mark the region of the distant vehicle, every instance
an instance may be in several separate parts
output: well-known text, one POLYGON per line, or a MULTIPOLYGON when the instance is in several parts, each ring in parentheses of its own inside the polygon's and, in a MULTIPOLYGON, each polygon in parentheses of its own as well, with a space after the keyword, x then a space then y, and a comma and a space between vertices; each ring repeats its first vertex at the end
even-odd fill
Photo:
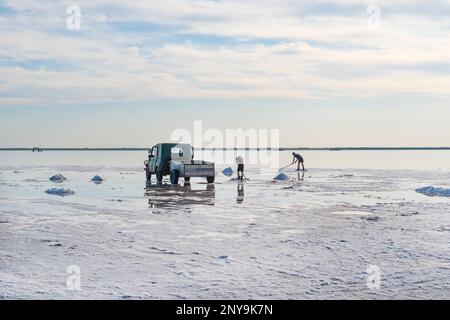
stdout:
POLYGON ((189 182, 191 177, 205 177, 208 183, 214 183, 215 177, 215 170, 214 163, 200 160, 193 160, 194 154, 194 149, 188 144, 166 143, 161 143, 152 147, 149 151, 148 159, 144 162, 146 173, 146 183, 147 187, 151 185, 151 178, 152 174, 156 174, 156 179, 158 184, 162 183, 163 177, 166 175, 170 175, 170 182, 173 184, 177 184, 180 177, 184 178, 184 182, 189 182))
POLYGON ((42 149, 39 147, 33 147, 32 150, 32 152, 42 152, 42 149))

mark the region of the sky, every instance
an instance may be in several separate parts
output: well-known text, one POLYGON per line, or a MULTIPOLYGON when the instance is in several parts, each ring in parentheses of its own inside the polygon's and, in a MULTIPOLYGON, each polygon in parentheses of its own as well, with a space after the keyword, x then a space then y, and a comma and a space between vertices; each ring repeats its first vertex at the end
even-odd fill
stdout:
POLYGON ((232 129, 277 129, 280 133, 280 145, 293 147, 376 146, 450 146, 450 0, 415 1, 297 0, 174 0, 126 1, 92 0, 86 1, 0 0, 0 147, 145 147, 169 140, 173 131, 180 128, 193 129, 194 121, 203 121, 203 128, 232 129))

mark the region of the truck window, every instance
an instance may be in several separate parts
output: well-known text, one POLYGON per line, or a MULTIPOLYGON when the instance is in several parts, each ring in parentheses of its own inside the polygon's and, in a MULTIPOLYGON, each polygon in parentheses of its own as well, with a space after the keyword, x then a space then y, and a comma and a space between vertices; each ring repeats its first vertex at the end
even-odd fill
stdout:
POLYGON ((171 153, 172 157, 178 158, 182 158, 183 156, 183 149, 180 147, 172 147, 171 149, 171 153))

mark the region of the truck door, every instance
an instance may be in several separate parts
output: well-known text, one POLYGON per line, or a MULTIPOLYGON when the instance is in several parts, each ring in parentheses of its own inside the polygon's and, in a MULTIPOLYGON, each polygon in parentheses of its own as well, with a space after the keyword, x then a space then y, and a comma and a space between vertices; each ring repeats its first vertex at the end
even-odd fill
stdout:
POLYGON ((156 164, 158 153, 158 147, 156 146, 154 146, 151 150, 149 157, 148 168, 150 173, 154 174, 156 169, 156 164))

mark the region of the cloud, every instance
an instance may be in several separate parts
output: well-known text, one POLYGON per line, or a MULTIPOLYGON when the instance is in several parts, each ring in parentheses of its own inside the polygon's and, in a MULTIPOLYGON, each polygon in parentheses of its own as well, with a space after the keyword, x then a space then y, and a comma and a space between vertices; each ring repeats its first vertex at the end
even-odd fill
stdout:
POLYGON ((450 11, 449 1, 433 1, 433 11, 418 1, 377 1, 381 11, 381 27, 367 28, 367 7, 370 1, 225 1, 131 1, 121 2, 101 0, 79 2, 82 14, 82 30, 67 30, 65 23, 69 2, 39 1, 4 1, 5 10, 0 10, 0 105, 55 105, 114 102, 144 102, 154 98, 266 98, 331 99, 337 96, 354 97, 366 97, 382 95, 431 95, 448 96, 449 77, 435 66, 446 65, 450 57, 450 24, 443 14, 450 11))

